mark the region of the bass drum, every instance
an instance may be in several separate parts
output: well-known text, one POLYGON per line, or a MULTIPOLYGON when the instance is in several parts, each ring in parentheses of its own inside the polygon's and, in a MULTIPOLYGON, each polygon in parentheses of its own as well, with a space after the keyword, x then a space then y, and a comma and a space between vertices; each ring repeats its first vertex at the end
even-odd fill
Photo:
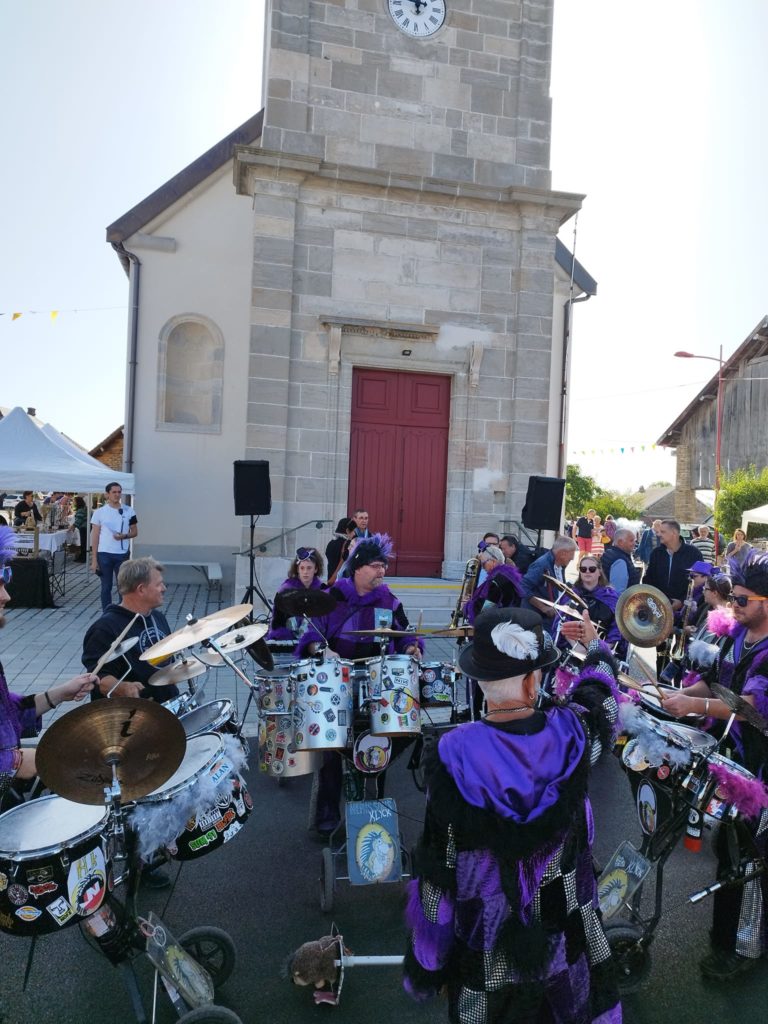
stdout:
POLYGON ((104 807, 75 803, 58 796, 46 796, 20 805, 0 815, 0 930, 13 935, 34 936, 57 931, 95 913, 113 886, 112 864, 106 838, 108 814, 104 807))

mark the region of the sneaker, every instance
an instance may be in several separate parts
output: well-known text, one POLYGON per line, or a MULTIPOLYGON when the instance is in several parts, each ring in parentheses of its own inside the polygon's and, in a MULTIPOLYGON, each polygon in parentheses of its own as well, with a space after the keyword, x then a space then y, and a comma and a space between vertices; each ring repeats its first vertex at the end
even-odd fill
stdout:
POLYGON ((727 981, 754 968, 759 962, 758 958, 745 957, 733 951, 718 950, 710 954, 701 960, 699 965, 702 973, 705 977, 715 980, 727 981))
POLYGON ((142 884, 151 889, 165 889, 171 886, 171 880, 169 874, 161 868, 153 868, 143 867, 141 873, 141 880, 142 884))

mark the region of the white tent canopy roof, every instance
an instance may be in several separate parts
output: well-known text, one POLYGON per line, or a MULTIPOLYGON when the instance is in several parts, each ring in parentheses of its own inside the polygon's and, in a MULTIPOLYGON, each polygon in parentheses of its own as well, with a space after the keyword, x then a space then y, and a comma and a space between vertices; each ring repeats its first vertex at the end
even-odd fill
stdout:
POLYGON ((765 505, 744 511, 742 515, 741 529, 746 532, 748 528, 748 523, 768 523, 768 505, 765 505))
POLYGON ((0 421, 0 490, 9 491, 28 489, 40 491, 58 490, 63 491, 102 492, 109 481, 119 482, 125 492, 135 493, 134 474, 119 473, 93 459, 59 434, 59 440, 50 435, 59 433, 49 426, 39 428, 21 407, 16 407, 0 421))

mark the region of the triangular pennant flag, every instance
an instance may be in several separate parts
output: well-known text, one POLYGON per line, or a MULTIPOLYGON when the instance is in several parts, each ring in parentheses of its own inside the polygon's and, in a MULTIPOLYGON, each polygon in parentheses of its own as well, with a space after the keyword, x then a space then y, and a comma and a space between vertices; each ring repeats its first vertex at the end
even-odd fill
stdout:
POLYGON ((58 316, 58 310, 54 310, 50 312, 50 317, 52 322, 55 322, 58 316))
POLYGON ((21 318, 22 314, 21 312, 13 312, 12 317, 12 321, 14 321, 20 318, 21 318))

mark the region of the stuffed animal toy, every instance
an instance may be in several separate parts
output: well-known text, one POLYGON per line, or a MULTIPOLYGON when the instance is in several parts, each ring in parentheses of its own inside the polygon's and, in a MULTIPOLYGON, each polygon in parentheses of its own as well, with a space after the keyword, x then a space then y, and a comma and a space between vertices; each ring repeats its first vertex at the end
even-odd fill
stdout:
MULTIPOLYGON (((335 1005, 338 999, 333 987, 338 980, 339 970, 334 961, 339 958, 340 948, 344 944, 339 934, 322 936, 319 940, 306 942, 287 958, 284 968, 284 973, 294 984, 302 986, 314 985, 314 999, 316 1003, 326 1002, 335 1005)), ((344 953, 348 955, 350 951, 344 946, 344 953)))

